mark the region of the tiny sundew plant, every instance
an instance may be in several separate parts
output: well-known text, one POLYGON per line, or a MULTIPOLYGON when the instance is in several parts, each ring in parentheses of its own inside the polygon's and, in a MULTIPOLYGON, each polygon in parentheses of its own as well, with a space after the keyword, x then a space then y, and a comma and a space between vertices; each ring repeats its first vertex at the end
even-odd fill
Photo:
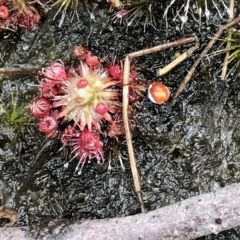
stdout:
MULTIPOLYGON (((39 92, 38 97, 33 100, 29 105, 30 114, 38 120, 38 128, 49 140, 58 137, 64 148, 71 151, 72 158, 69 162, 74 159, 78 159, 76 170, 80 174, 85 163, 95 159, 100 163, 104 162, 104 143, 103 139, 107 136, 111 138, 116 138, 123 134, 122 105, 123 62, 114 60, 110 62, 100 62, 99 58, 90 51, 81 46, 77 46, 73 51, 73 55, 76 59, 76 64, 70 68, 66 68, 64 64, 61 60, 57 60, 50 65, 42 69, 42 78, 38 86, 39 92), (80 171, 78 169, 81 164, 80 171)), ((129 102, 133 103, 139 99, 146 90, 145 82, 138 81, 138 74, 134 66, 131 65, 129 81, 131 85, 129 95, 129 102)), ((68 163, 63 165, 67 167, 68 163)))

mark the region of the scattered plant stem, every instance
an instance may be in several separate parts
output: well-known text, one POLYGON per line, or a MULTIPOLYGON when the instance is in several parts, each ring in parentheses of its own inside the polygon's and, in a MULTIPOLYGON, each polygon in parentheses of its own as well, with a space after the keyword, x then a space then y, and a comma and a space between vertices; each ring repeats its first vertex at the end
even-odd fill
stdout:
POLYGON ((234 0, 230 0, 229 7, 229 19, 232 20, 234 16, 234 0))
POLYGON ((152 53, 172 47, 174 47, 196 41, 196 46, 190 49, 185 53, 186 57, 182 59, 182 58, 177 60, 178 64, 195 51, 198 47, 198 41, 196 37, 191 37, 187 38, 183 38, 169 43, 167 43, 150 48, 138 51, 128 54, 125 58, 124 64, 123 83, 123 90, 122 94, 123 102, 122 104, 123 108, 123 117, 126 139, 128 149, 129 157, 131 168, 134 184, 135 189, 140 205, 142 213, 146 212, 145 211, 141 193, 141 184, 138 171, 131 137, 131 133, 129 123, 128 109, 129 101, 129 84, 130 64, 130 60, 133 58, 152 53))
POLYGON ((204 49, 200 55, 194 63, 186 76, 181 83, 174 96, 172 102, 174 104, 176 103, 177 99, 181 93, 185 88, 188 82, 191 80, 192 76, 202 59, 208 52, 219 38, 222 35, 223 31, 235 25, 239 22, 240 22, 240 16, 238 17, 233 19, 232 21, 221 27, 220 28, 215 34, 211 40, 209 41, 207 45, 204 49))
POLYGON ((195 36, 196 44, 194 47, 192 47, 182 54, 169 64, 163 68, 158 69, 157 75, 162 76, 166 74, 170 71, 175 67, 188 58, 199 48, 199 39, 196 37, 195 36))
POLYGON ((0 71, 0 75, 8 75, 15 74, 26 75, 24 74, 28 75, 41 76, 43 75, 38 73, 28 71, 20 70, 2 70, 4 71, 0 71))
MULTIPOLYGON (((222 80, 225 80, 228 67, 229 59, 229 53, 230 55, 229 51, 227 51, 225 57, 222 70, 221 77, 222 80)), ((229 9, 229 20, 231 21, 233 17, 234 7, 234 0, 230 0, 229 9)), ((226 49, 229 49, 231 46, 231 41, 227 41, 226 49)), ((231 30, 228 37, 231 38, 232 35, 231 30)))
POLYGON ((188 38, 184 38, 171 42, 163 44, 150 48, 138 51, 128 54, 129 58, 133 58, 145 55, 159 51, 172 47, 175 47, 189 43, 190 43, 196 40, 196 38, 194 37, 190 37, 188 38))
MULTIPOLYGON (((223 66, 221 76, 221 80, 225 80, 227 72, 229 59, 229 51, 227 51, 225 57, 223 64, 223 66)), ((231 43, 232 42, 228 41, 227 40, 226 49, 229 49, 231 47, 231 43)), ((232 35, 231 30, 228 36, 230 39, 232 35)))
POLYGON ((129 56, 126 56, 125 59, 124 63, 123 84, 123 90, 122 95, 123 101, 122 106, 123 104, 123 119, 126 137, 126 140, 128 149, 129 157, 131 168, 134 184, 136 193, 138 197, 139 203, 140 201, 141 212, 144 213, 145 211, 143 202, 141 194, 141 184, 135 158, 134 152, 131 135, 129 123, 128 109, 129 101, 129 83, 130 65, 130 61, 129 56))

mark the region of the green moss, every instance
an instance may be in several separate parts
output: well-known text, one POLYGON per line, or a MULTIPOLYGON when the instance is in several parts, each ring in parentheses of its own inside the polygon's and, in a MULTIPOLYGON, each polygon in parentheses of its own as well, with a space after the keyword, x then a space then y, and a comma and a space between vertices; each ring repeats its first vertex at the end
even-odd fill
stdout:
POLYGON ((13 129, 17 130, 21 128, 21 126, 27 125, 30 125, 32 119, 28 113, 27 108, 22 106, 19 106, 18 103, 18 99, 16 96, 15 99, 12 92, 11 97, 11 102, 10 106, 7 106, 0 98, 0 121, 6 126, 10 128, 15 128, 13 129))

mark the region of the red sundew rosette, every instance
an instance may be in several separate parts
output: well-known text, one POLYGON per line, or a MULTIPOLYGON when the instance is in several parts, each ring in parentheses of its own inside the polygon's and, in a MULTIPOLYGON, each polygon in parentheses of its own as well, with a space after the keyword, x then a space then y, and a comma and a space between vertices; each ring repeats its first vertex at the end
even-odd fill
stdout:
POLYGON ((44 133, 48 134, 53 133, 58 129, 58 122, 55 117, 50 115, 45 115, 47 116, 42 117, 39 122, 38 125, 39 130, 44 133))
POLYGON ((77 171, 80 164, 82 165, 79 172, 78 171, 79 176, 83 167, 87 161, 89 162, 94 158, 96 159, 98 163, 100 163, 104 161, 103 146, 103 144, 99 137, 99 135, 95 132, 90 131, 86 129, 82 130, 84 131, 81 131, 78 138, 72 139, 73 147, 71 148, 73 148, 72 152, 79 162, 76 168, 76 172, 77 171))
POLYGON ((64 64, 63 64, 60 60, 53 63, 49 66, 43 69, 42 68, 42 73, 45 78, 44 77, 45 83, 46 85, 53 86, 59 83, 60 81, 65 80, 67 79, 67 75, 64 64))
POLYGON ((114 62, 116 61, 114 60, 108 65, 107 69, 110 75, 113 79, 117 79, 118 80, 122 79, 123 75, 123 66, 122 62, 118 63, 114 62))
POLYGON ((93 68, 99 66, 100 64, 100 62, 97 56, 93 55, 92 52, 88 51, 86 55, 85 62, 88 66, 93 68))
POLYGON ((51 108, 51 104, 44 98, 40 98, 42 97, 38 98, 37 98, 31 102, 29 106, 30 114, 36 117, 37 118, 41 118, 45 116, 49 115, 49 113, 51 108))

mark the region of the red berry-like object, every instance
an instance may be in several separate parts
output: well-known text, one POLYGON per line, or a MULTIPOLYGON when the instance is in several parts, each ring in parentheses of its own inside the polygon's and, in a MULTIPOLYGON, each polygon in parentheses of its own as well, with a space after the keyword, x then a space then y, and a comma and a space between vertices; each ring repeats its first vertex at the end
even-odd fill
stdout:
POLYGON ((95 110, 98 114, 103 115, 108 112, 109 109, 108 108, 106 105, 107 104, 102 103, 98 103, 95 110))
POLYGON ((167 102, 170 96, 170 92, 168 87, 163 84, 158 82, 153 82, 155 83, 150 84, 148 90, 148 98, 153 102, 157 104, 162 104, 166 102, 167 102))
POLYGON ((99 65, 100 63, 97 57, 98 56, 93 55, 92 52, 89 51, 86 56, 86 57, 85 61, 88 66, 91 67, 95 67, 99 65))
POLYGON ((80 82, 77 83, 77 87, 80 88, 84 88, 88 85, 88 81, 86 79, 82 79, 78 81, 80 82))
POLYGON ((8 18, 9 16, 9 11, 7 7, 3 5, 1 5, 0 8, 0 18, 4 20, 8 18))

